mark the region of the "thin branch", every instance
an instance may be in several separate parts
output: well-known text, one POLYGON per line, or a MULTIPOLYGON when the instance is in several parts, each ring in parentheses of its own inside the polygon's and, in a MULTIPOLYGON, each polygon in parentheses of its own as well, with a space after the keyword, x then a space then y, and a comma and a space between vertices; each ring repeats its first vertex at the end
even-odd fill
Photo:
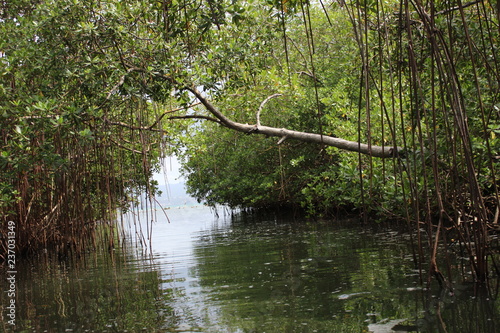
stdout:
POLYGON ((164 215, 166 218, 169 224, 170 223, 171 223, 167 213, 166 212, 164 208, 161 204, 156 198, 156 196, 154 196, 152 197, 154 201, 155 201, 157 205, 158 204, 164 214, 164 215))
POLYGON ((220 120, 212 117, 201 115, 185 115, 181 116, 173 116, 166 118, 170 120, 179 119, 202 119, 211 121, 223 125, 220 120))
POLYGON ((141 130, 155 132, 165 132, 164 130, 160 129, 153 129, 152 126, 144 127, 138 126, 134 126, 123 122, 111 121, 104 117, 103 120, 110 125, 119 126, 127 128, 134 130, 141 130))
MULTIPOLYGON (((200 102, 197 102, 184 107, 182 107, 167 111, 161 114, 150 126, 146 127, 140 127, 134 126, 121 122, 111 122, 105 118, 104 120, 110 124, 120 126, 126 127, 131 129, 144 130, 159 132, 163 132, 163 130, 159 130, 153 129, 161 120, 167 114, 183 110, 188 109, 201 104, 200 102)), ((137 72, 148 73, 148 71, 144 69, 135 67, 130 67, 124 75, 122 75, 119 81, 112 89, 108 94, 106 98, 106 101, 110 100, 111 96, 123 85, 127 75, 133 72, 137 72)), ((177 82, 170 77, 162 74, 152 74, 155 76, 160 77, 167 81, 175 83, 177 82)))
POLYGON ((458 10, 460 10, 460 8, 464 8, 480 3, 484 1, 482 0, 475 0, 477 1, 472 1, 464 4, 460 6, 457 6, 446 9, 435 13, 434 16, 441 15, 450 12, 458 10))
POLYGON ((260 126, 260 115, 263 108, 268 101, 272 99, 283 95, 281 94, 277 93, 267 97, 261 104, 259 108, 256 116, 256 120, 257 126, 260 126))
MULTIPOLYGON (((102 118, 103 121, 110 125, 119 126, 135 130, 142 130, 154 132, 165 132, 161 129, 154 129, 155 126, 168 114, 188 109, 201 104, 201 102, 197 102, 187 106, 169 110, 161 114, 150 126, 144 127, 139 126, 135 126, 122 122, 115 121, 111 121, 105 117, 102 118)), ((21 119, 29 119, 27 120, 36 119, 54 119, 59 115, 47 115, 41 116, 37 115, 25 116, 19 118, 21 119)), ((174 119, 189 118, 191 117, 181 116, 176 118, 170 117, 167 119, 174 119)), ((209 117, 204 119, 219 122, 214 118, 209 117)), ((201 117, 200 115, 196 117, 201 117)))
POLYGON ((139 72, 146 72, 146 70, 140 68, 134 67, 130 67, 125 74, 121 76, 119 81, 112 89, 108 94, 106 98, 106 100, 110 100, 111 97, 113 93, 115 93, 124 83, 126 76, 132 72, 136 71, 139 72))
POLYGON ((122 145, 114 140, 110 138, 108 139, 117 146, 121 148, 132 152, 138 154, 142 155, 147 154, 150 152, 150 149, 147 149, 143 151, 141 151, 127 147, 123 145, 122 145))
POLYGON ((32 115, 19 117, 19 119, 25 119, 29 120, 38 119, 53 119, 57 117, 59 115, 54 114, 52 115, 42 115, 44 116, 38 115, 32 115))
POLYGON ((149 129, 151 129, 158 124, 165 115, 175 112, 188 109, 201 104, 201 102, 197 102, 184 107, 182 107, 167 111, 160 115, 154 123, 150 126, 149 125, 149 129))
POLYGON ((320 79, 317 78, 317 77, 310 73, 305 71, 300 71, 295 73, 299 75, 300 76, 306 76, 313 80, 315 82, 319 84, 319 85, 323 85, 323 84, 320 79))
POLYGON ((289 136, 284 136, 282 137, 281 137, 279 141, 278 140, 277 145, 279 145, 283 143, 288 137, 289 136))

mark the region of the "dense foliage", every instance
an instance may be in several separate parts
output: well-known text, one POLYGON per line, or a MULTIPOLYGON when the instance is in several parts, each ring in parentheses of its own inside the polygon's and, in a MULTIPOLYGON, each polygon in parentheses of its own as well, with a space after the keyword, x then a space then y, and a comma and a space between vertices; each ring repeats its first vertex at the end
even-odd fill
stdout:
POLYGON ((305 207, 312 215, 338 209, 362 209, 387 216, 415 215, 422 211, 432 219, 442 211, 457 218, 456 207, 470 206, 460 213, 470 213, 472 208, 464 192, 468 192, 471 172, 477 175, 482 194, 490 203, 490 214, 494 214, 496 197, 495 165, 490 162, 500 147, 496 136, 498 120, 498 37, 486 27, 497 22, 495 10, 487 3, 463 8, 463 19, 459 8, 447 5, 439 8, 430 3, 424 8, 429 12, 434 11, 433 21, 438 37, 429 36, 419 8, 397 1, 385 3, 355 3, 343 6, 333 3, 326 7, 305 4, 286 10, 278 6, 249 11, 244 25, 213 33, 227 45, 209 52, 209 59, 226 59, 225 63, 216 61, 217 73, 227 73, 212 96, 230 118, 245 123, 255 123, 260 103, 275 92, 283 95, 268 102, 261 111, 262 124, 302 130, 378 145, 401 145, 408 153, 403 159, 390 161, 378 160, 328 147, 317 146, 285 140, 248 137, 207 122, 191 129, 183 155, 189 187, 193 195, 212 204, 225 204, 242 207, 262 207, 292 205, 305 207), (470 154, 471 161, 463 161, 470 154))
POLYGON ((424 239, 429 247, 429 276, 434 275, 445 287, 445 278, 438 268, 436 254, 442 241, 447 242, 447 237, 458 239, 465 245, 475 279, 484 281, 491 267, 498 267, 488 249, 490 229, 498 229, 499 211, 497 155, 500 147, 498 136, 500 83, 498 39, 498 8, 489 1, 461 2, 360 1, 319 4, 298 1, 294 7, 286 7, 284 1, 259 10, 252 9, 244 19, 256 30, 243 25, 213 33, 218 36, 223 34, 228 47, 211 55, 216 59, 238 59, 239 66, 217 62, 217 72, 225 74, 217 86, 210 86, 206 92, 228 117, 241 123, 258 124, 260 119, 264 125, 320 133, 374 146, 401 147, 399 155, 390 161, 319 145, 315 146, 283 139, 244 137, 212 124, 202 124, 192 129, 188 136, 186 148, 182 150, 189 189, 193 195, 212 204, 227 204, 238 207, 301 206, 313 215, 340 210, 360 210, 373 216, 405 218, 417 234, 421 260, 424 239), (444 225, 451 227, 445 236, 444 225))
POLYGON ((165 54, 150 42, 146 24, 153 18, 144 15, 148 8, 121 2, 102 3, 63 1, 13 1, 2 4, 0 28, 1 73, 0 90, 0 112, 1 132, 0 161, 2 172, 0 183, 0 215, 5 226, 8 220, 16 221, 17 248, 19 253, 55 246, 60 250, 83 250, 83 240, 93 233, 96 221, 112 220, 117 207, 126 207, 136 191, 154 192, 151 176, 157 167, 165 145, 165 134, 159 116, 164 110, 157 103, 156 99, 165 102, 167 93, 140 72, 131 69, 165 61, 165 54))
MULTIPOLYGON (((318 21, 312 34, 317 35, 315 63, 317 75, 312 70, 309 57, 308 40, 302 33, 301 17, 298 13, 286 16, 281 12, 269 8, 251 12, 245 19, 247 24, 226 32, 231 43, 219 51, 221 59, 234 59, 234 54, 238 54, 237 62, 240 73, 229 78, 217 90, 216 100, 228 117, 243 123, 255 123, 257 110, 261 107, 260 120, 263 125, 288 128, 352 138, 356 136, 356 121, 348 117, 351 101, 357 98, 345 89, 350 84, 355 84, 358 64, 351 57, 356 51, 356 46, 351 42, 353 38, 347 19, 339 15, 335 16, 338 33, 334 38, 324 30, 330 29, 324 16, 316 12, 318 21), (284 40, 282 29, 284 24, 291 32, 284 40), (260 105, 271 94, 282 94, 264 104, 260 105), (259 25, 258 31, 252 28, 259 25)), ((297 205, 312 200, 316 206, 325 201, 306 192, 314 178, 322 173, 337 167, 340 162, 337 151, 327 149, 323 146, 285 140, 279 144, 277 139, 249 136, 222 128, 212 123, 205 123, 193 128, 184 141, 186 148, 181 152, 188 181, 188 187, 193 195, 211 204, 228 204, 234 207, 271 207, 297 205)))

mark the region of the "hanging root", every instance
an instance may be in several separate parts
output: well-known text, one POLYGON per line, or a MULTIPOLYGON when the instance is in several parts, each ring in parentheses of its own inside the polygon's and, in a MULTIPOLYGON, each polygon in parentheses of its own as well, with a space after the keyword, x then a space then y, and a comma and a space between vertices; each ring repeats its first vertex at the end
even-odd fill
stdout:
POLYGON ((448 290, 451 297, 454 295, 454 291, 452 286, 451 284, 439 270, 435 262, 434 261, 431 265, 431 274, 435 277, 439 284, 441 290, 448 290))

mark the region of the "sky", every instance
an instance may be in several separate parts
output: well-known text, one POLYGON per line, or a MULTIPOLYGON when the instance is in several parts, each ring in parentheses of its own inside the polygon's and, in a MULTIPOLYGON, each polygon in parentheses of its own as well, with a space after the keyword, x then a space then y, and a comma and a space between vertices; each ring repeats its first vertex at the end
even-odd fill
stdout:
POLYGON ((164 170, 162 170, 158 173, 154 175, 154 179, 158 181, 159 185, 173 184, 178 183, 184 183, 185 179, 181 177, 179 170, 180 166, 179 162, 175 156, 170 156, 165 159, 164 164, 164 170))

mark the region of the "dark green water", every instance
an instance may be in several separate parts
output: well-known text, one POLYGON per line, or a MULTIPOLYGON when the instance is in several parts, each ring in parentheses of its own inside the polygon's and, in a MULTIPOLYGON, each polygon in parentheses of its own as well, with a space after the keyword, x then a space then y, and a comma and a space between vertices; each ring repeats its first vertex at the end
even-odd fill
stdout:
MULTIPOLYGON (((116 248, 111 256, 107 252, 91 254, 79 263, 44 262, 40 259, 29 264, 18 265, 17 288, 16 329, 12 330, 4 318, 0 330, 20 332, 309 332, 498 332, 500 321, 498 302, 488 295, 476 293, 471 287, 459 285, 454 296, 439 292, 437 286, 425 291, 420 285, 407 234, 395 229, 366 227, 355 221, 308 223, 304 221, 278 221, 273 218, 259 219, 241 216, 216 218, 206 207, 169 209, 170 224, 159 215, 159 221, 154 224, 150 248, 146 251, 134 246, 137 237, 134 226, 131 232, 131 241, 126 248, 116 248)), ((2 306, 6 304, 6 294, 2 291, 2 306)))

